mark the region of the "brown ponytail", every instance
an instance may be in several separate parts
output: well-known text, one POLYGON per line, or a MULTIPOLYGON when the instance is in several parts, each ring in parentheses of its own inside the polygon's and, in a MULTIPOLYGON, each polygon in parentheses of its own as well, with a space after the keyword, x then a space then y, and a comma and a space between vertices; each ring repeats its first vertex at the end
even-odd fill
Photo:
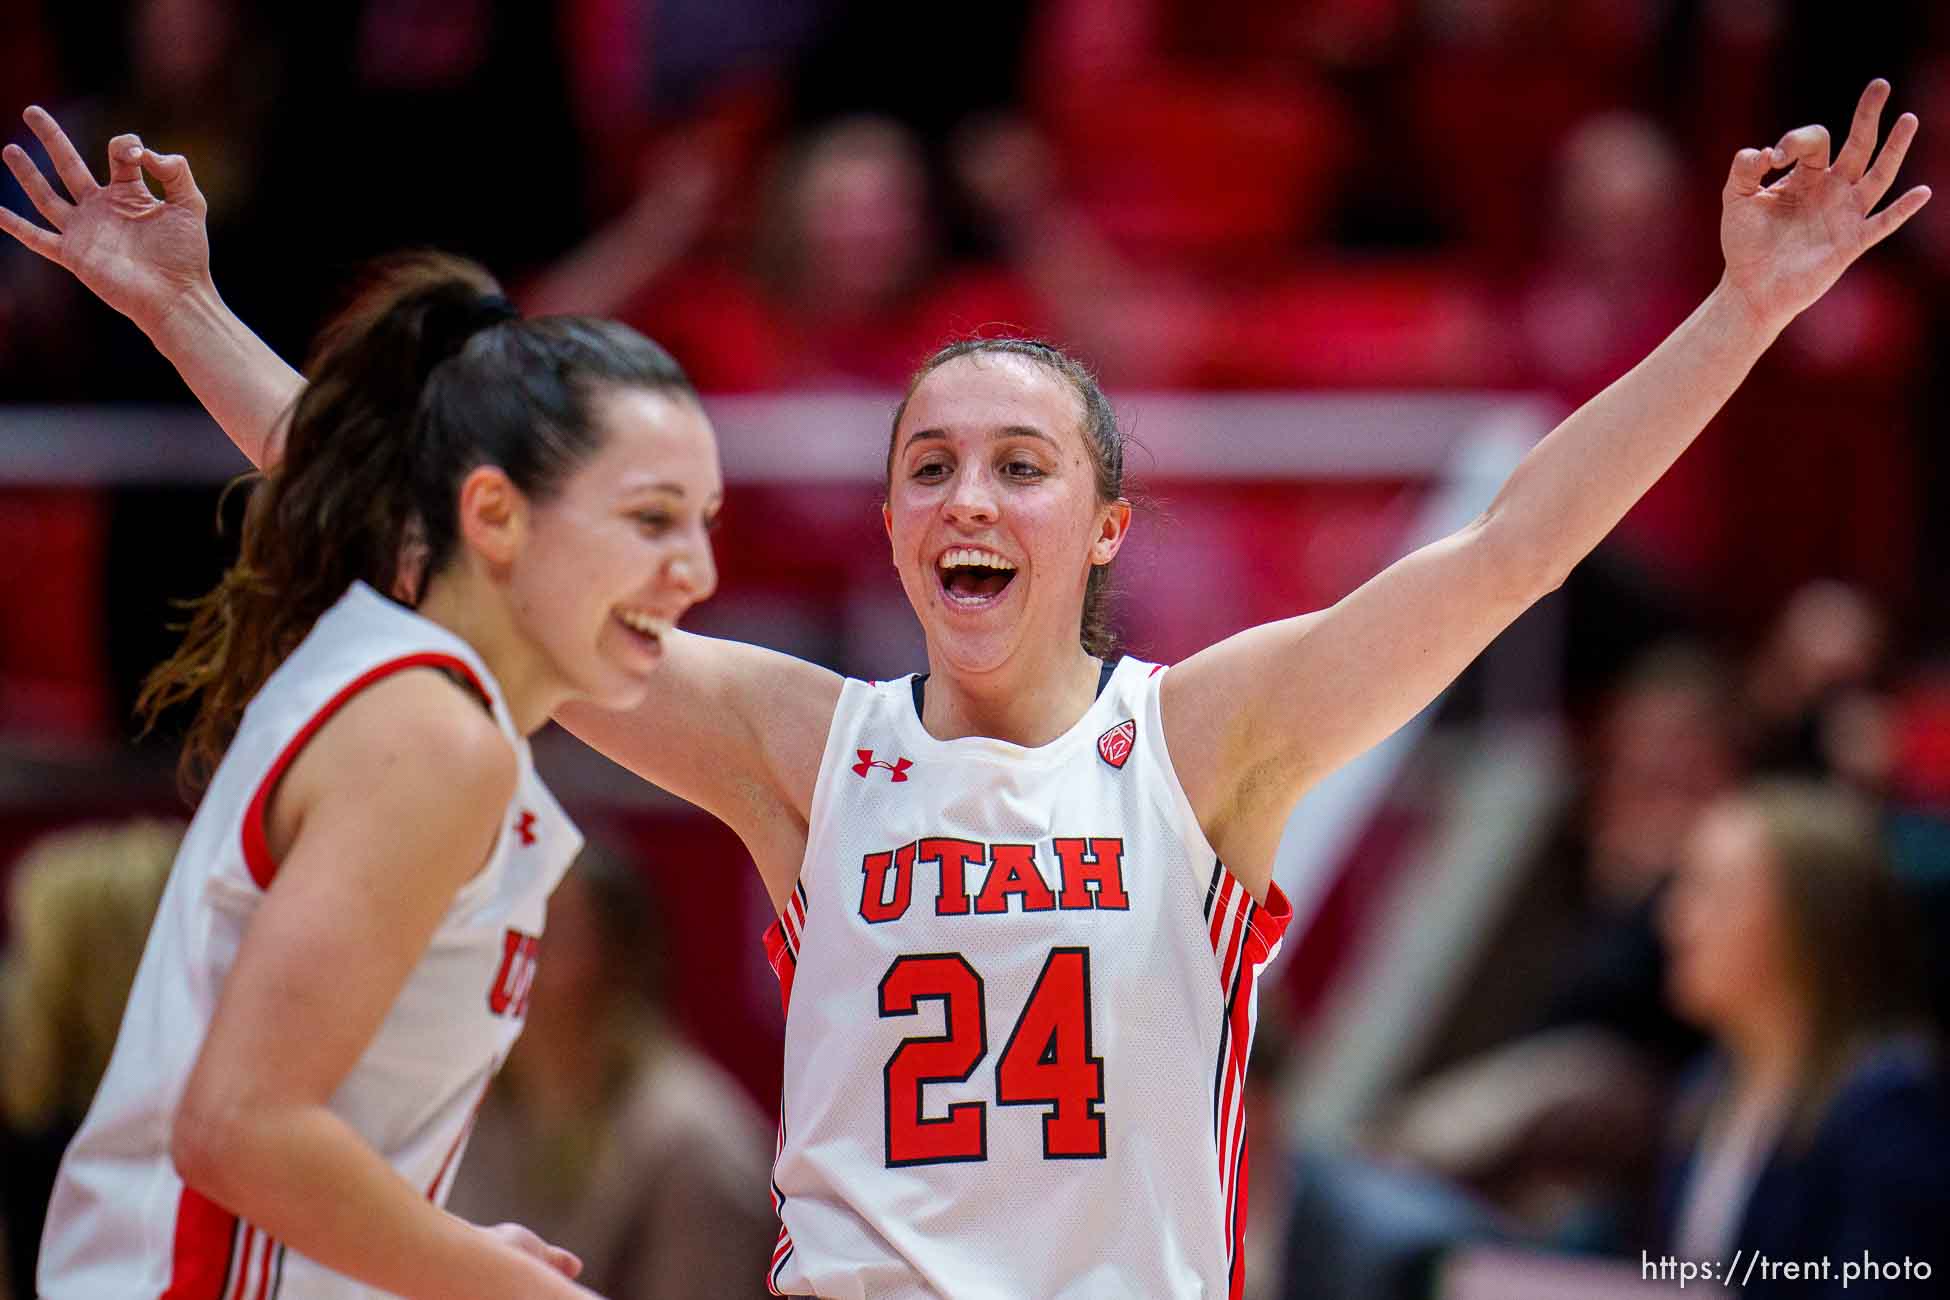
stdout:
POLYGON ((326 610, 358 579, 391 596, 399 582, 403 553, 430 579, 451 559, 457 539, 456 495, 461 479, 478 464, 498 464, 530 499, 543 500, 599 445, 588 397, 601 386, 641 387, 696 399, 682 370, 661 348, 619 324, 573 317, 517 321, 491 274, 474 263, 444 254, 416 254, 381 264, 346 309, 322 331, 307 370, 312 380, 293 409, 283 460, 260 477, 246 511, 239 557, 214 590, 192 603, 183 644, 148 676, 136 707, 147 726, 178 702, 195 701, 198 709, 185 740, 180 772, 187 789, 204 785, 233 738, 246 705, 326 610))

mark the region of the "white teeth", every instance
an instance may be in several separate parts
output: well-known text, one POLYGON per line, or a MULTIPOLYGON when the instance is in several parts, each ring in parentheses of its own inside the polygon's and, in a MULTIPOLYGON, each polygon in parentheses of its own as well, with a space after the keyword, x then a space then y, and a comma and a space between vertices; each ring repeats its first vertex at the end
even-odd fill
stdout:
POLYGON ((618 617, 626 625, 639 632, 653 637, 662 638, 671 628, 671 623, 667 620, 659 619, 645 612, 636 610, 618 610, 618 617))
POLYGON ((1013 572, 1017 566, 1008 560, 994 553, 970 547, 956 547, 941 555, 938 565, 943 570, 960 567, 981 567, 1013 572))

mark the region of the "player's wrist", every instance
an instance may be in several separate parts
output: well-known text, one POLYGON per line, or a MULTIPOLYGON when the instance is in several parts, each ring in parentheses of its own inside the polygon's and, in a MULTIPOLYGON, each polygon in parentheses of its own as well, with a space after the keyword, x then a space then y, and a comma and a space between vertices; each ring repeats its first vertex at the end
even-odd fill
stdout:
POLYGON ((151 319, 136 322, 169 361, 176 362, 222 332, 234 319, 211 280, 206 277, 183 286, 158 304, 151 319))
POLYGON ((1718 331, 1732 340, 1746 344, 1757 354, 1766 350, 1793 319, 1793 313, 1784 316, 1764 311, 1735 283, 1730 275, 1723 272, 1721 280, 1705 301, 1705 315, 1718 331))

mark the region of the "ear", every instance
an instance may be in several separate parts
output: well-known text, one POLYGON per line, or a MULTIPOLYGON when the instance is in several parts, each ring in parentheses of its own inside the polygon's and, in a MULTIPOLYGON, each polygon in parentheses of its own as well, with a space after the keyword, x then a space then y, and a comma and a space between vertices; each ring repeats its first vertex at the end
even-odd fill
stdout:
POLYGON ((1133 515, 1133 507, 1127 499, 1121 498, 1101 508, 1096 534, 1091 542, 1090 559, 1092 566, 1108 564, 1117 554, 1128 534, 1133 515))
POLYGON ((884 500, 882 504, 882 511, 883 527, 891 545, 892 536, 891 502, 884 500))
POLYGON ((460 485, 457 516, 458 528, 463 542, 492 566, 501 567, 512 563, 525 544, 529 518, 529 507, 525 496, 499 466, 481 465, 470 471, 460 485))

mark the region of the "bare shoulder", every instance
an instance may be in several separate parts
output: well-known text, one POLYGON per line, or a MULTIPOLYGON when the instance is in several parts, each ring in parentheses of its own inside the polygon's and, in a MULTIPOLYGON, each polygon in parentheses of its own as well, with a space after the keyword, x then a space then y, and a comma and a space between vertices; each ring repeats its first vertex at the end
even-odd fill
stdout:
POLYGON ((519 771, 516 751, 478 697, 437 669, 415 668, 387 676, 360 691, 335 712, 295 758, 267 810, 267 831, 275 853, 295 840, 309 812, 356 810, 360 822, 409 810, 414 821, 449 831, 496 826, 515 788, 519 771))
POLYGON ((435 668, 415 668, 388 675, 359 692, 335 713, 309 747, 350 760, 365 754, 364 779, 371 780, 379 767, 409 763, 440 784, 470 789, 505 783, 511 792, 517 769, 516 752, 479 696, 435 668))
POLYGON ((1160 682, 1161 721, 1181 782, 1210 837, 1214 821, 1224 819, 1228 775, 1247 757, 1257 730, 1283 724, 1283 719, 1269 714, 1264 702, 1284 691, 1294 649, 1321 620, 1324 610, 1245 629, 1200 651, 1173 667, 1160 682))

